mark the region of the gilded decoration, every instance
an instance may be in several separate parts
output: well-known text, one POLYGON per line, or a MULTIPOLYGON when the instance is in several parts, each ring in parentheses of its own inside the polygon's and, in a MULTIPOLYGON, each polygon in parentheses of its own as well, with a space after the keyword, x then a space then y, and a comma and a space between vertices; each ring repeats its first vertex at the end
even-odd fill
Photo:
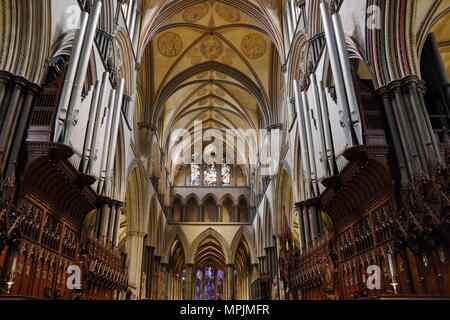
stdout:
POLYGON ((161 54, 168 57, 174 57, 178 55, 181 51, 183 47, 183 43, 181 39, 176 33, 170 32, 166 32, 159 37, 158 42, 158 49, 161 54))
POLYGON ((183 14, 183 18, 185 22, 192 23, 196 22, 203 18, 208 12, 209 11, 209 7, 207 3, 200 3, 196 5, 194 5, 184 10, 183 14))
POLYGON ((241 18, 240 13, 238 10, 230 6, 225 4, 219 3, 216 7, 216 11, 220 17, 226 21, 231 23, 235 23, 239 22, 241 18))
POLYGON ((261 35, 257 34, 249 34, 243 39, 242 44, 242 52, 249 58, 254 59, 261 58, 266 52, 267 46, 266 41, 261 35))

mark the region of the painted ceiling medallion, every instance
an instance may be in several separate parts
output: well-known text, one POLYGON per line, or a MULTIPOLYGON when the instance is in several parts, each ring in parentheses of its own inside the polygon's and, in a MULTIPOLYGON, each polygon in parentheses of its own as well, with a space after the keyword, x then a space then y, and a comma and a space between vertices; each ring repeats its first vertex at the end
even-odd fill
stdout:
POLYGON ((223 51, 223 47, 222 43, 220 39, 214 35, 209 35, 204 39, 203 39, 200 45, 200 48, 201 52, 205 58, 210 59, 216 59, 220 57, 222 55, 223 51))
POLYGON ((158 40, 158 49, 161 54, 168 57, 174 57, 178 55, 181 51, 183 47, 183 43, 180 37, 175 33, 171 32, 167 32, 163 34, 162 34, 158 40))
POLYGON ((192 23, 196 22, 201 19, 208 13, 209 9, 209 7, 207 3, 200 3, 196 5, 194 5, 184 10, 183 14, 183 18, 185 22, 192 23))
POLYGON ((257 34, 249 34, 243 39, 242 44, 242 50, 243 52, 248 58, 255 59, 261 58, 266 52, 267 46, 266 41, 261 35, 257 34))
POLYGON ((239 22, 241 18, 240 13, 238 10, 230 6, 225 4, 220 3, 216 5, 216 10, 219 16, 226 21, 231 23, 235 23, 239 22))

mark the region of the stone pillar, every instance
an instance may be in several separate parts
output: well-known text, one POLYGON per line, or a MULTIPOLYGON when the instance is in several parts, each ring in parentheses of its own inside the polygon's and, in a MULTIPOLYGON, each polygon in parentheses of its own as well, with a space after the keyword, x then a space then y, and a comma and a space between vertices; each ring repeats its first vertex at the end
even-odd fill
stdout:
POLYGON ((7 177, 10 177, 12 175, 22 143, 26 128, 32 104, 36 95, 38 94, 39 88, 37 85, 32 84, 28 86, 28 90, 23 109, 21 113, 17 127, 16 134, 13 143, 9 158, 6 174, 7 177))
POLYGON ((120 223, 121 219, 122 209, 122 205, 120 204, 118 204, 116 210, 116 212, 114 224, 113 241, 113 245, 116 246, 119 244, 120 223))
POLYGON ((186 222, 187 220, 187 206, 183 204, 182 207, 182 222, 186 222))
POLYGON ((8 157, 9 149, 10 144, 15 131, 22 107, 21 98, 23 89, 24 89, 27 81, 23 78, 14 78, 13 83, 14 88, 6 110, 6 117, 1 127, 0 138, 0 169, 2 173, 8 157))
POLYGON ((234 300, 234 265, 232 264, 228 264, 226 265, 227 273, 227 277, 226 275, 227 283, 227 291, 228 295, 227 296, 227 300, 234 300))
POLYGON ((128 277, 129 285, 135 299, 139 299, 141 282, 141 270, 143 254, 143 250, 145 233, 136 231, 130 231, 127 233, 128 261, 128 277))
POLYGON ((305 227, 303 219, 303 212, 301 203, 297 203, 296 202, 295 207, 296 214, 298 218, 299 239, 300 243, 300 250, 302 254, 306 247, 306 240, 305 227))
POLYGON ((232 221, 235 222, 239 222, 238 209, 238 205, 233 205, 233 214, 232 221))
POLYGON ((318 235, 318 229, 315 208, 313 207, 309 207, 306 209, 309 216, 310 226, 311 236, 312 244, 314 247, 315 242, 317 241, 318 235))
POLYGON ((192 300, 194 299, 193 294, 193 281, 194 277, 193 272, 193 264, 186 264, 186 300, 192 300))
POLYGON ((110 217, 111 206, 110 204, 106 204, 103 206, 102 213, 101 223, 100 230, 100 235, 102 239, 102 240, 105 244, 108 238, 108 228, 110 217))
POLYGON ((108 243, 112 243, 113 241, 114 229, 115 225, 116 215, 117 208, 115 203, 112 203, 110 213, 108 225, 108 230, 107 235, 108 233, 107 241, 108 243))

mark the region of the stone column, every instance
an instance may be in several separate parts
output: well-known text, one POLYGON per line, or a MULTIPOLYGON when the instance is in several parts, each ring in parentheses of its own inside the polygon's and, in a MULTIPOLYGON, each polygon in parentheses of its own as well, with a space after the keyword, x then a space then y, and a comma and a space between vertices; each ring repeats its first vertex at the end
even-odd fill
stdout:
POLYGON ((14 78, 14 88, 6 110, 6 117, 2 125, 0 135, 0 169, 2 173, 4 168, 6 164, 6 160, 8 157, 9 146, 16 127, 19 116, 22 108, 21 98, 22 92, 26 84, 26 80, 23 78, 14 78))
POLYGON ((137 231, 130 231, 127 233, 128 261, 128 273, 129 285, 133 293, 134 298, 139 300, 140 289, 141 283, 141 270, 143 253, 143 249, 145 233, 137 231))
POLYGON ((117 208, 115 203, 112 203, 110 213, 108 225, 108 234, 107 241, 108 243, 112 243, 113 241, 114 229, 115 225, 116 215, 117 208))
POLYGON ((228 292, 227 300, 234 300, 234 265, 232 264, 228 264, 226 265, 227 273, 227 294, 228 292))
POLYGON ((311 236, 312 244, 314 247, 315 242, 317 241, 318 235, 318 229, 315 208, 313 207, 308 207, 307 210, 309 216, 310 226, 311 236))
POLYGON ((233 214, 232 221, 235 222, 239 222, 238 209, 238 205, 233 205, 233 214))
POLYGON ((194 299, 193 294, 193 277, 194 279, 193 270, 193 264, 186 264, 186 300, 192 300, 194 299))
POLYGON ((303 215, 302 206, 300 203, 296 203, 295 206, 296 216, 297 214, 298 220, 299 237, 300 245, 300 250, 302 254, 306 247, 306 241, 305 228, 303 220, 303 215))
POLYGON ((39 86, 32 84, 28 85, 28 90, 24 105, 23 110, 20 117, 12 147, 7 168, 6 175, 8 178, 12 175, 20 149, 22 145, 23 138, 25 133, 26 127, 28 121, 32 103, 39 91, 39 86))
POLYGON ((102 213, 101 223, 100 232, 100 236, 105 244, 108 239, 108 228, 110 217, 111 206, 110 204, 106 204, 103 206, 102 213))
POLYGON ((114 224, 113 241, 113 245, 116 246, 119 244, 120 223, 121 219, 122 209, 123 208, 121 204, 117 204, 115 219, 114 224))

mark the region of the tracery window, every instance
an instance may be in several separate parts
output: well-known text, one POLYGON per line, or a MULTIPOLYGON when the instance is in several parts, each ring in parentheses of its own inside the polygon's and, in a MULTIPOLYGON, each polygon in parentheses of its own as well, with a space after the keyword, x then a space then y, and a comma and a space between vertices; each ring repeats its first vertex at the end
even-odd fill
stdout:
POLYGON ((209 144, 204 149, 202 162, 198 154, 193 154, 191 159, 190 170, 190 185, 221 186, 232 186, 232 181, 233 167, 230 165, 225 163, 217 162, 216 153, 216 146, 213 144, 209 144))
POLYGON ((222 185, 231 185, 231 166, 226 164, 224 166, 223 164, 221 171, 221 175, 222 185))
POLYGON ((205 166, 204 175, 204 185, 213 185, 217 184, 217 178, 216 149, 215 145, 211 144, 209 144, 209 145, 205 147, 203 155, 204 157, 205 166))
POLYGON ((207 164, 205 165, 204 178, 204 185, 215 185, 217 182, 217 170, 215 164, 207 164))
POLYGON ((197 300, 223 300, 224 277, 224 273, 221 269, 217 270, 211 265, 207 265, 204 269, 198 269, 196 273, 196 283, 195 292, 197 300))
POLYGON ((201 167, 198 163, 198 154, 194 153, 191 158, 191 167, 190 184, 193 185, 200 185, 201 183, 201 167))

